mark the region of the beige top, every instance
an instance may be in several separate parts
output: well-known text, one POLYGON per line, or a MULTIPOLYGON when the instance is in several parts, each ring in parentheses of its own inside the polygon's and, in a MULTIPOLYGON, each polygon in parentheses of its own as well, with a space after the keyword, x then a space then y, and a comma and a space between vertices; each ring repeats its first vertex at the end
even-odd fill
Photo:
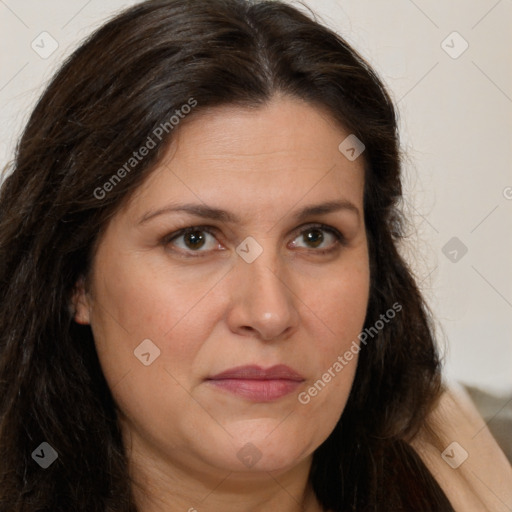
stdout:
POLYGON ((459 385, 450 384, 449 388, 442 396, 438 405, 432 414, 432 423, 439 438, 439 442, 424 429, 411 443, 440 485, 457 512, 512 512, 512 467, 490 432, 466 391, 459 385))

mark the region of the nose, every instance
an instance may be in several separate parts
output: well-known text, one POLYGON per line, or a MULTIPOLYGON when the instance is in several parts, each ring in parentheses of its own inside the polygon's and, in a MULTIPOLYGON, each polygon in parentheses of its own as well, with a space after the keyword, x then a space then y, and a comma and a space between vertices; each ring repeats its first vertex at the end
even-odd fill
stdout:
POLYGON ((237 267, 231 277, 230 292, 231 299, 228 317, 228 323, 231 330, 237 334, 254 336, 266 341, 286 339, 296 330, 299 323, 299 313, 297 309, 298 298, 293 293, 290 283, 286 283, 284 273, 280 267, 264 256, 265 252, 251 264, 241 260, 237 262, 237 267))

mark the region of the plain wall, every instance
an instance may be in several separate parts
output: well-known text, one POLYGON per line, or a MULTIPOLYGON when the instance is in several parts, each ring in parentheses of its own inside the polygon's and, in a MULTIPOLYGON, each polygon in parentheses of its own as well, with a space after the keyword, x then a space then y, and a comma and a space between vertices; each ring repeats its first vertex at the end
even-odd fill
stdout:
MULTIPOLYGON (((414 268, 422 289, 438 321, 440 344, 446 344, 446 372, 449 377, 490 390, 512 391, 512 53, 512 4, 511 0, 433 1, 310 0, 305 2, 331 27, 343 35, 374 67, 386 83, 399 109, 404 162, 405 212, 415 226, 404 251, 414 268)), ((104 20, 123 7, 137 3, 117 0, 25 1, 6 0, 0 3, 0 21, 2 50, 0 64, 0 163, 2 167, 12 158, 16 140, 46 82, 76 45, 104 20), (49 57, 44 54, 54 44, 45 31, 58 43, 58 47, 49 57), (44 58, 34 51, 32 44, 43 54, 44 58)))

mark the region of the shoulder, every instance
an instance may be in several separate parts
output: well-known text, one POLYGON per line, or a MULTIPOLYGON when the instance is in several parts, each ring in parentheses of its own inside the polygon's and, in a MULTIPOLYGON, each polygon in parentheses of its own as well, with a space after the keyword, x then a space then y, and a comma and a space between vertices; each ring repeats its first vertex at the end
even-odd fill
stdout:
POLYGON ((486 424, 462 386, 450 383, 443 392, 425 427, 420 431, 411 444, 435 478, 457 511, 474 512, 509 512, 512 508, 512 467, 491 434, 486 424))

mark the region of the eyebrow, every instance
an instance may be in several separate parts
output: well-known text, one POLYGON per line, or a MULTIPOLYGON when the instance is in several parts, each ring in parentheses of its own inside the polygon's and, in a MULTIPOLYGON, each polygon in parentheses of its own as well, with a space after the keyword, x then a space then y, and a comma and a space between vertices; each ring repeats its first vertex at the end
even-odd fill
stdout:
MULTIPOLYGON (((149 211, 139 220, 139 224, 143 224, 158 216, 178 212, 183 212, 207 219, 228 223, 239 223, 240 219, 237 215, 222 209, 215 208, 202 204, 187 203, 187 204, 172 205, 153 211, 149 211)), ((348 211, 354 213, 359 217, 360 213, 359 209, 351 202, 347 200, 336 200, 306 206, 295 213, 293 217, 296 221, 302 221, 309 217, 317 215, 323 215, 339 211, 348 211)))

